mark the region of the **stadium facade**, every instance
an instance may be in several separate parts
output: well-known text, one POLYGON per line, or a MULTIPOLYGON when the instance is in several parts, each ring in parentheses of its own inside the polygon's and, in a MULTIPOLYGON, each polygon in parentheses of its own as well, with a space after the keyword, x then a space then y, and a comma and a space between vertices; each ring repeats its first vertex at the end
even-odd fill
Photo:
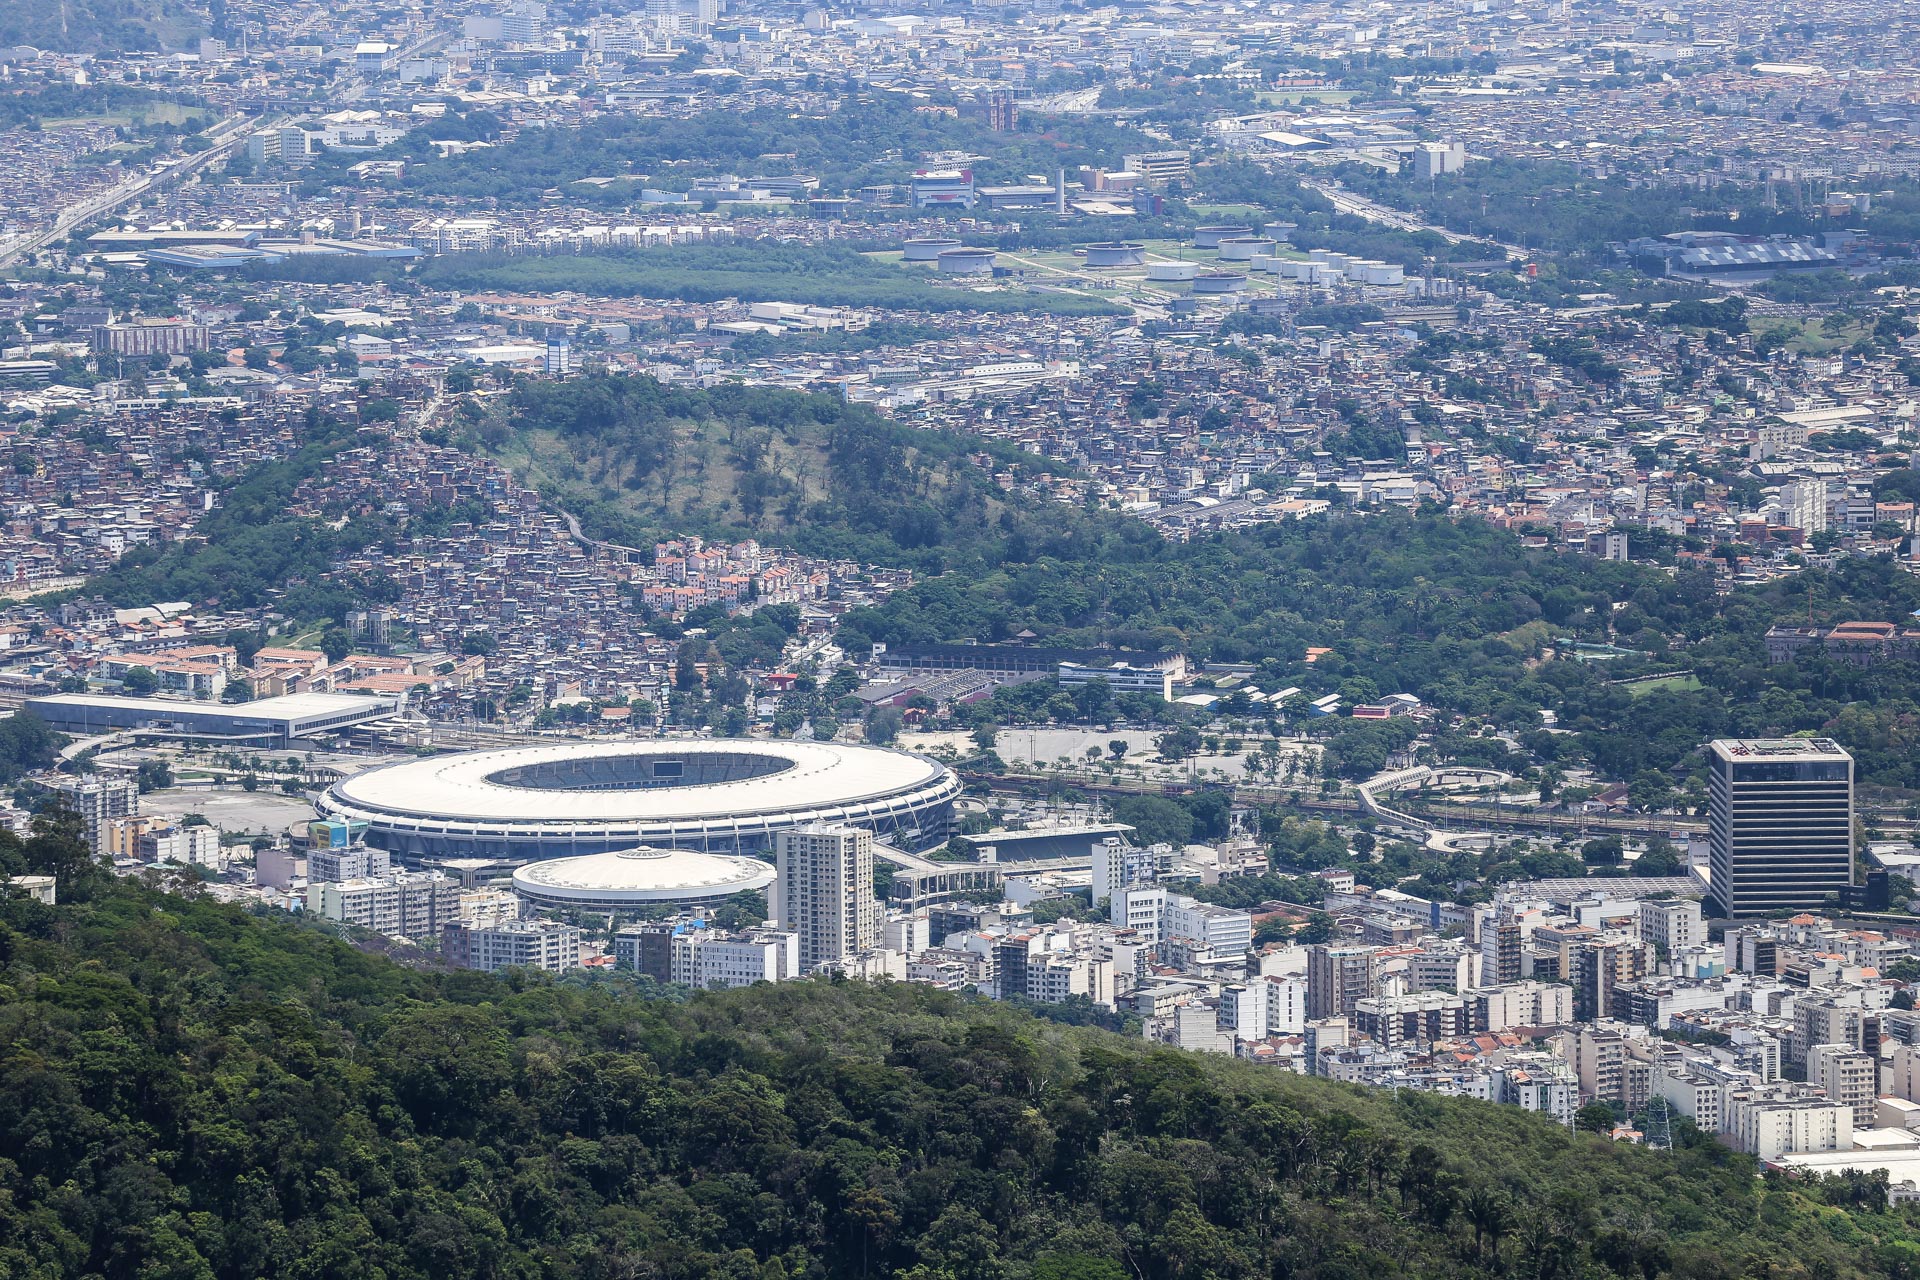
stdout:
POLYGON ((822 742, 656 739, 610 743, 575 743, 475 752, 405 762, 368 771, 335 784, 316 802, 322 816, 365 824, 367 842, 409 860, 480 857, 518 863, 647 847, 748 855, 771 850, 777 833, 818 821, 856 825, 903 849, 920 850, 943 844, 961 783, 949 768, 905 751, 822 742))

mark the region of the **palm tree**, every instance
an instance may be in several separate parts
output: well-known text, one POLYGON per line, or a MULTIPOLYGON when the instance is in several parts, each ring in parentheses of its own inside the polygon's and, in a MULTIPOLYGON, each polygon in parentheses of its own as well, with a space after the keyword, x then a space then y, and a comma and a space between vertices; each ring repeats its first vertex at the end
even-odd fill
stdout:
POLYGON ((1485 1256, 1489 1251, 1487 1242, 1491 1242, 1491 1253, 1497 1256, 1500 1240, 1510 1230, 1512 1223, 1512 1207, 1506 1196, 1491 1185, 1480 1183, 1471 1188, 1462 1200, 1461 1208, 1474 1230, 1476 1253, 1485 1256))

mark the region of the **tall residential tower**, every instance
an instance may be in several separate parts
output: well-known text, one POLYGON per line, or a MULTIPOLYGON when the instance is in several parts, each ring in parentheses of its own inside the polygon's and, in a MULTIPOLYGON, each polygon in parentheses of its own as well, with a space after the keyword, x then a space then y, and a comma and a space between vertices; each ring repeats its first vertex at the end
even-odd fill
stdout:
POLYGON ((846 960, 877 947, 880 930, 879 908, 873 890, 873 834, 862 828, 816 823, 777 834, 777 873, 772 894, 772 913, 777 928, 799 934, 799 966, 804 973, 821 964, 846 960))

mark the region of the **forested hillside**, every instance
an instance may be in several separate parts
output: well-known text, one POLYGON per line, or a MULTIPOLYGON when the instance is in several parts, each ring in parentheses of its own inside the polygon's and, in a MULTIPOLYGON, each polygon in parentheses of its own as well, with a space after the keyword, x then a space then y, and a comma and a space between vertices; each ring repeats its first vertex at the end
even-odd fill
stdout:
POLYGON ((498 123, 456 117, 422 126, 392 149, 411 158, 403 184, 422 193, 471 199, 491 197, 509 204, 536 204, 544 190, 567 186, 569 199, 623 208, 637 197, 641 186, 685 191, 696 177, 723 172, 741 176, 799 174, 817 176, 825 193, 851 192, 870 182, 906 182, 923 154, 957 150, 985 154, 974 166, 980 182, 1019 181, 1028 173, 1051 174, 1057 167, 1110 162, 1121 153, 1155 146, 1153 138, 1129 127, 1091 118, 1024 116, 1013 133, 990 132, 980 115, 963 117, 906 94, 875 91, 833 109, 804 114, 783 109, 722 107, 685 116, 609 115, 572 128, 528 129, 487 152, 484 163, 436 154, 434 138, 488 135, 498 123), (614 181, 572 187, 586 178, 614 181))
POLYGON ((24 44, 67 52, 178 49, 207 29, 206 7, 179 0, 9 0, 0 6, 0 45, 24 44))
POLYGON ((668 387, 650 378, 589 376, 559 382, 525 381, 469 433, 475 445, 494 452, 532 484, 578 516, 592 535, 635 545, 682 533, 771 539, 815 554, 910 566, 929 572, 999 563, 1007 543, 1044 523, 1026 504, 1006 501, 971 455, 992 451, 997 466, 1024 474, 1051 465, 1039 458, 957 435, 916 430, 830 396, 727 385, 703 391, 668 387))
POLYGON ((915 986, 814 981, 646 1002, 618 981, 406 971, 289 921, 100 879, 79 860, 73 832, 49 831, 27 843, 0 832, 0 869, 58 868, 70 904, 8 903, 0 917, 0 1272, 29 1277, 320 1278, 912 1277, 916 1280, 1164 1280, 1267 1276, 1353 1280, 1464 1276, 1690 1278, 1912 1276, 1920 1225, 1870 1184, 1794 1185, 1687 1131, 1668 1155, 1605 1142, 1516 1109, 1420 1094, 1369 1093, 1057 1024, 915 986))

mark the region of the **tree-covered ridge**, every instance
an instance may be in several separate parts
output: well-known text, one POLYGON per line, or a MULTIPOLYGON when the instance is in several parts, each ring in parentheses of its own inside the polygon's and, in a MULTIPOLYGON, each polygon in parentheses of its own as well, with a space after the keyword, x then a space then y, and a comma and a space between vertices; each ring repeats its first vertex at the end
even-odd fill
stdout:
POLYGON ((685 191, 697 177, 723 173, 744 176, 803 174, 818 177, 825 194, 851 193, 870 183, 907 181, 923 154, 956 151, 986 154, 974 168, 981 182, 1023 181, 1024 175, 1086 164, 1114 165, 1122 152, 1153 149, 1153 139, 1135 130, 1095 119, 1029 116, 1011 133, 995 133, 977 116, 962 117, 903 94, 876 91, 808 115, 772 107, 714 109, 684 117, 604 115, 574 127, 524 130, 511 140, 470 156, 440 157, 431 140, 468 131, 464 121, 448 120, 417 129, 392 150, 410 159, 403 185, 423 194, 469 199, 492 197, 510 204, 533 204, 546 189, 569 187, 568 198, 622 207, 638 198, 640 186, 685 191), (570 187, 586 178, 634 179, 598 186, 570 187), (792 157, 769 163, 768 155, 792 157))
POLYGON ((715 537, 759 537, 814 554, 932 571, 997 563, 1042 523, 1038 512, 1003 497, 973 455, 991 455, 994 467, 1024 474, 1052 466, 1043 459, 955 434, 914 429, 831 396, 727 384, 704 390, 670 387, 648 377, 583 376, 560 382, 525 380, 471 434, 548 497, 581 517, 588 533, 637 546, 692 531, 715 537))
POLYGON ((0 45, 10 46, 24 44, 69 52, 179 48, 208 29, 205 7, 186 0, 10 0, 0 7, 0 45))
MULTIPOLYGON (((1829 732, 1858 754, 1865 782, 1920 787, 1920 664, 1898 662, 1862 669, 1812 656, 1794 665, 1768 666, 1763 635, 1775 622, 1804 623, 1811 593, 1818 621, 1910 621, 1920 602, 1920 581, 1886 560, 1854 560, 1721 596, 1706 570, 1681 567, 1674 572, 1533 548, 1482 521, 1431 513, 1342 514, 1212 535, 1183 544, 1113 537, 1104 519, 1065 517, 1046 543, 1009 540, 993 573, 944 576, 845 617, 841 641, 857 653, 872 641, 1003 640, 1029 628, 1050 643, 1186 650, 1201 660, 1261 663, 1263 684, 1366 701, 1384 693, 1412 692, 1435 706, 1508 728, 1541 760, 1562 765, 1587 761, 1623 781, 1649 774, 1642 792, 1656 796, 1666 776, 1710 737, 1829 732), (1691 671, 1704 687, 1633 688, 1616 682, 1639 671, 1691 671), (1636 655, 1592 663, 1566 660, 1566 639, 1630 646, 1636 655), (1552 710, 1571 735, 1546 732, 1541 711, 1552 710), (1330 647, 1332 654, 1304 664, 1308 647, 1330 647)), ((1356 724, 1338 752, 1348 776, 1364 776, 1384 762, 1394 729, 1356 724)), ((1486 764, 1525 766, 1525 759, 1487 759, 1486 764)))
MULTIPOLYGON (((1851 1186, 1797 1186, 1688 1131, 1671 1155, 1606 1142, 1512 1108, 1419 1094, 1372 1093, 1035 1020, 1020 1011, 906 985, 812 981, 648 1003, 620 983, 404 970, 282 919, 70 874, 81 903, 0 907, 0 1195, 0 1265, 9 1275, 232 1278, 915 1276, 915 1280, 1253 1277, 1835 1277, 1912 1273, 1916 1223, 1851 1186)), ((22 861, 18 839, 0 834, 0 865, 22 861)), ((33 852, 41 866, 68 837, 53 836, 33 852)))

